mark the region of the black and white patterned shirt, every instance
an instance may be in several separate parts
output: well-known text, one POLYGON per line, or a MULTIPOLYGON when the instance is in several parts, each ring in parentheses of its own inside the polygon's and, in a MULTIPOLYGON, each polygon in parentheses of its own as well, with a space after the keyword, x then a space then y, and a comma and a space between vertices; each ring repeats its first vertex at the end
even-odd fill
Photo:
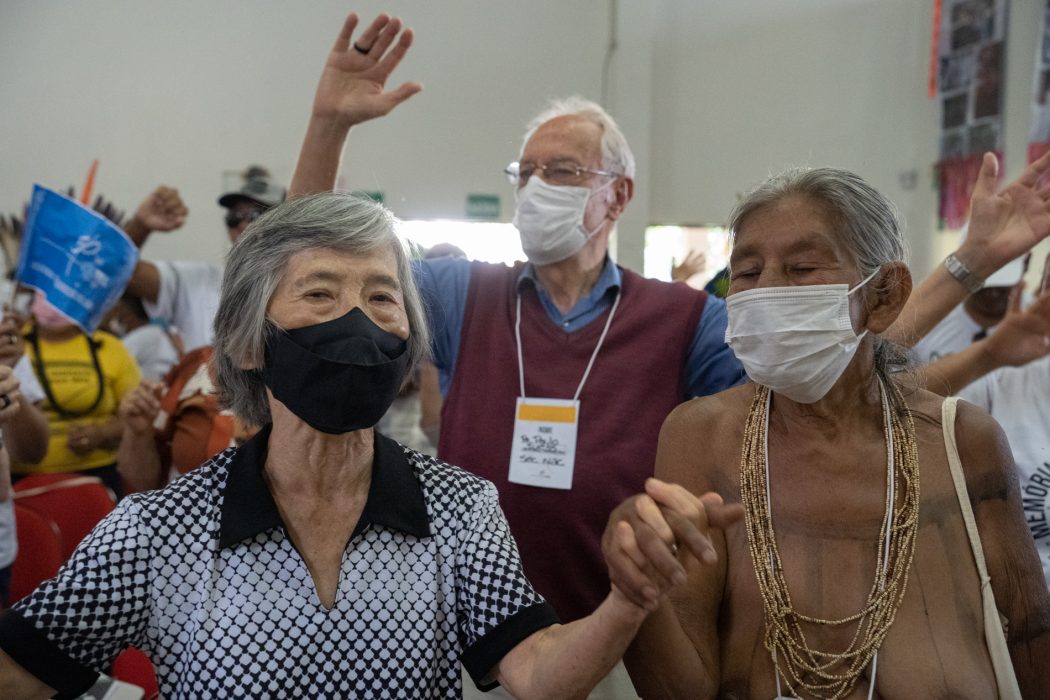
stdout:
POLYGON ((156 667, 162 695, 167 698, 265 697, 277 698, 461 698, 460 661, 480 688, 493 686, 487 675, 506 653, 532 633, 557 621, 554 613, 525 578, 493 484, 377 435, 372 480, 365 508, 344 553, 337 596, 332 610, 322 607, 306 565, 288 537, 263 475, 268 430, 236 449, 227 450, 167 488, 126 498, 84 541, 58 575, 0 617, 0 647, 31 673, 66 695, 81 693, 121 650, 132 645, 145 651, 156 667))

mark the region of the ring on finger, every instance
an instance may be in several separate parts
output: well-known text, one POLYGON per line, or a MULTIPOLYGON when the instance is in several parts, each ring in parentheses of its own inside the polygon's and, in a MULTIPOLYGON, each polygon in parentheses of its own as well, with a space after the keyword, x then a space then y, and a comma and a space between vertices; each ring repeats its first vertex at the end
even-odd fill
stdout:
POLYGON ((363 55, 367 55, 369 52, 371 47, 367 49, 362 47, 355 41, 352 46, 353 46, 354 50, 363 55))

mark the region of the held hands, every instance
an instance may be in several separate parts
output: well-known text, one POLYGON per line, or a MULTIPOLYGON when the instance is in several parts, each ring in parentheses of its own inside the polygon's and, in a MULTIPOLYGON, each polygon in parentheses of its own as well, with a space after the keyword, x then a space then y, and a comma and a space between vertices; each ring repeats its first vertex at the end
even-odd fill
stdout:
POLYGON ((352 35, 358 24, 358 14, 350 13, 325 63, 316 93, 313 108, 315 118, 331 119, 338 125, 346 128, 377 117, 384 116, 400 103, 422 90, 422 84, 408 81, 392 91, 385 91, 386 81, 406 53, 413 40, 413 31, 407 28, 402 31, 402 20, 381 13, 358 38, 352 41, 352 35))
POLYGON ((155 231, 168 232, 177 229, 184 225, 188 214, 188 210, 177 189, 161 185, 148 195, 140 205, 125 228, 131 233, 133 229, 140 229, 144 234, 155 231))
POLYGON ((674 587, 686 581, 686 571, 684 564, 690 555, 707 567, 717 563, 718 556, 710 536, 712 528, 724 529, 744 516, 740 504, 726 505, 718 494, 710 493, 697 497, 682 487, 651 478, 645 483, 646 492, 625 501, 611 513, 602 543, 614 592, 618 592, 632 603, 649 611, 655 610, 663 597, 674 587))
POLYGON ((119 409, 119 415, 126 429, 140 436, 147 433, 152 433, 154 421, 160 410, 160 399, 165 389, 164 385, 160 382, 145 380, 136 387, 125 394, 121 401, 119 409))
POLYGON ((1028 166, 1020 177, 997 193, 996 186, 998 162, 992 153, 985 154, 972 197, 969 229, 966 238, 956 255, 968 268, 981 277, 987 277, 1010 261, 1028 251, 1050 234, 1050 185, 1037 187, 1039 180, 1050 168, 1050 151, 1028 166))
POLYGON ((0 425, 4 424, 16 415, 20 409, 20 383, 10 366, 0 363, 0 425))

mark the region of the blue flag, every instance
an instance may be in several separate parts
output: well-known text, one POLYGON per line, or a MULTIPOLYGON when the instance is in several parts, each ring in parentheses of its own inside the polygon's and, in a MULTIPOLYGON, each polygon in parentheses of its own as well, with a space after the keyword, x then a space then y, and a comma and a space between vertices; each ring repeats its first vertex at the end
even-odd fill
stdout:
POLYGON ((108 308, 122 295, 136 265, 138 254, 137 248, 124 232, 106 218, 70 198, 36 184, 26 221, 16 279, 42 292, 49 303, 88 333, 94 332, 108 308))

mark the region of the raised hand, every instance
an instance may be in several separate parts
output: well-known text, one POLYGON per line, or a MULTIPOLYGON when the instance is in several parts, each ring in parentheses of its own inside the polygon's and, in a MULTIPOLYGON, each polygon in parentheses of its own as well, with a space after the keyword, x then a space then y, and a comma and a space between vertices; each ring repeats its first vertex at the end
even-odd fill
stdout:
POLYGON ((165 388, 162 383, 144 379, 139 385, 125 394, 120 403, 119 410, 119 415, 126 429, 139 435, 153 431, 153 424, 160 410, 160 399, 165 388))
POLYGON ((685 258, 680 262, 673 264, 671 274, 672 281, 676 281, 685 282, 694 275, 704 270, 706 266, 706 255, 701 251, 695 250, 689 252, 685 258))
POLYGON ((646 492, 625 501, 611 513, 602 542, 603 551, 614 588, 636 605, 652 611, 658 606, 661 598, 675 586, 686 581, 686 571, 682 562, 688 554, 706 566, 714 565, 718 559, 710 534, 712 528, 726 528, 741 518, 744 512, 739 504, 726 505, 718 494, 710 493, 697 497, 683 487, 650 478, 646 483, 646 492))
POLYGON ((1008 262, 1030 250, 1050 234, 1050 185, 1039 188, 1038 183, 1043 174, 1050 170, 1050 151, 1028 166, 1018 179, 996 193, 998 162, 992 153, 985 154, 972 197, 969 227, 966 238, 956 255, 971 270, 982 277, 987 277, 1008 262))
POLYGON ((313 108, 314 118, 334 120, 338 126, 347 127, 387 114, 396 106, 421 90, 423 86, 415 82, 407 82, 390 91, 386 91, 386 81, 412 44, 413 32, 407 28, 402 31, 401 19, 381 13, 355 41, 353 35, 358 23, 357 13, 351 13, 347 18, 324 66, 315 97, 313 108))
POLYGON ((994 358, 993 365, 997 367, 1008 366, 1021 366, 1050 354, 1050 290, 1044 290, 1027 309, 1021 309, 1021 300, 1024 284, 1022 281, 1011 292, 1009 310, 994 332, 986 341, 986 351, 994 358))
POLYGON ((150 232, 156 231, 167 232, 180 228, 185 222, 188 214, 188 210, 177 189, 161 185, 148 195, 139 206, 126 228, 140 228, 150 232))

